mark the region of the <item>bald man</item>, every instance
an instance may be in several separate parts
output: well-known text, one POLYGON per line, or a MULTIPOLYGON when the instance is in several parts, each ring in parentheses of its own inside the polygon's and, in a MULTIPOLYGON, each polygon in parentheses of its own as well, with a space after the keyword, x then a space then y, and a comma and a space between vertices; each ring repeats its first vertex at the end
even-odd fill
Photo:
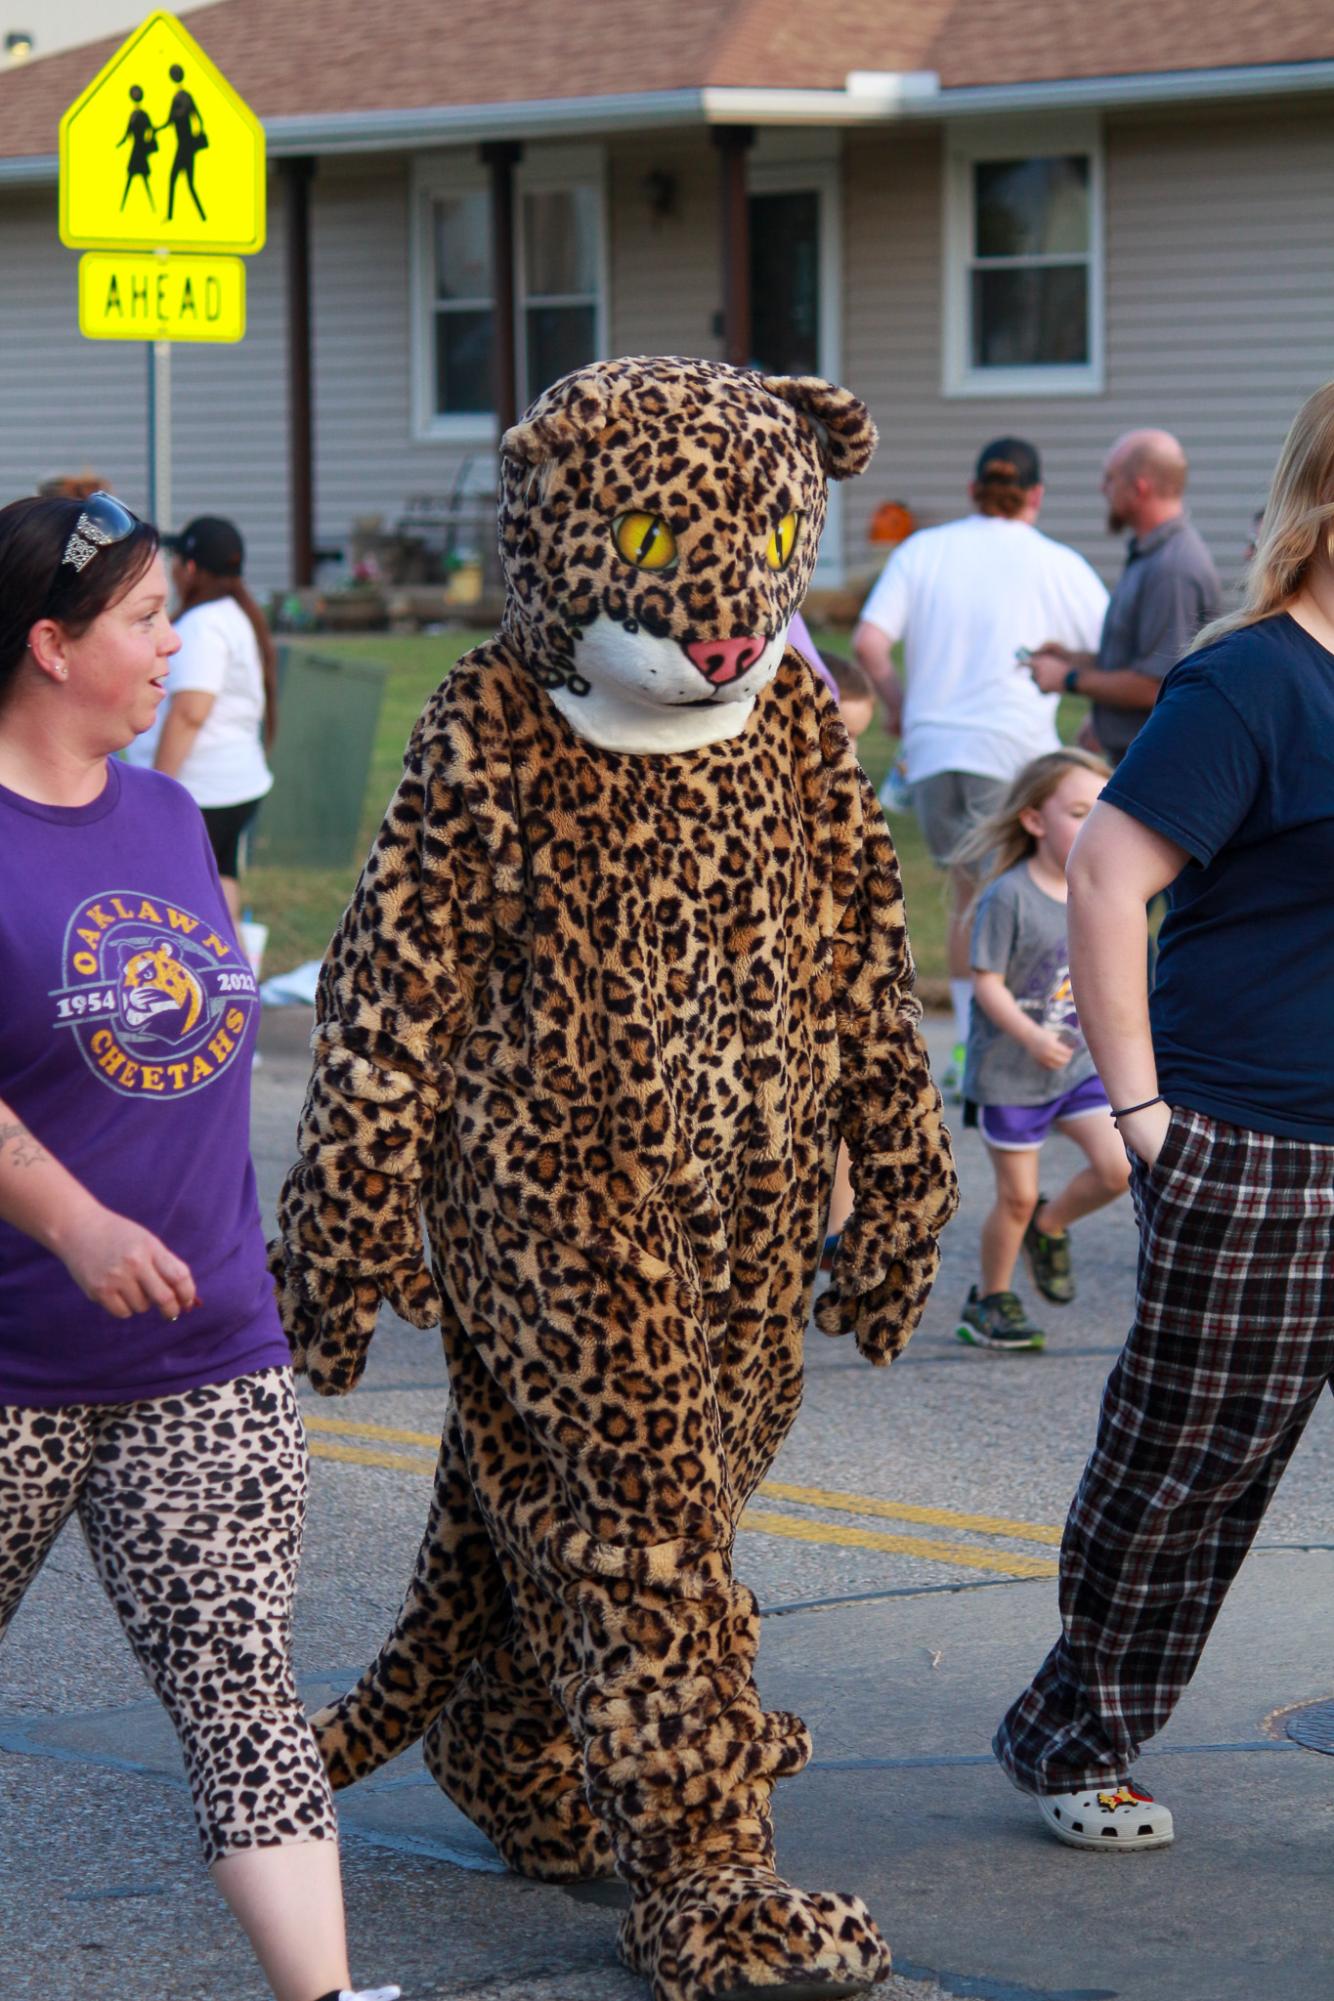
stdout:
POLYGON ((1092 700, 1091 728, 1099 747, 1117 764, 1155 703, 1162 677, 1184 653, 1200 627, 1220 613, 1220 583, 1207 548, 1187 517, 1184 501, 1188 464, 1179 441, 1163 430, 1140 429, 1118 438, 1105 459, 1102 480, 1110 534, 1130 533, 1126 565, 1109 604, 1097 654, 1081 653, 1048 641, 1032 656, 1030 667, 1037 685, 1046 693, 1065 691, 1085 695, 1092 700))

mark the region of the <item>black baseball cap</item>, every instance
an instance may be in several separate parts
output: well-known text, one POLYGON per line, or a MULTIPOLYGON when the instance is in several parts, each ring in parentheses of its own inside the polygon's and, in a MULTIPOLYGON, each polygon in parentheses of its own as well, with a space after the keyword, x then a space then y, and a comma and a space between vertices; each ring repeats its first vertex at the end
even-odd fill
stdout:
POLYGON ((200 570, 216 576, 240 576, 244 561, 244 545, 241 535, 233 523, 221 517, 195 517, 179 533, 162 537, 163 546, 179 557, 196 563, 200 570))
POLYGON ((1008 436, 995 439, 982 450, 976 464, 975 477, 980 483, 989 477, 1011 480, 1022 489, 1028 489, 1041 484, 1042 477, 1039 457, 1035 448, 1023 439, 1008 436))

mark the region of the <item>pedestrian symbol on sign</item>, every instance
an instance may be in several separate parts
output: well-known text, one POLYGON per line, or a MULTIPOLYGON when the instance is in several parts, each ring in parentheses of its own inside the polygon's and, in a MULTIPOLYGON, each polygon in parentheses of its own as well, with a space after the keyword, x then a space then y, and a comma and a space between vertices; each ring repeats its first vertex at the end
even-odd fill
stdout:
POLYGON ((130 87, 129 95, 133 106, 125 133, 118 143, 122 147, 129 141, 131 145, 125 188, 120 206, 123 212, 134 180, 142 179, 149 206, 155 212, 150 183, 151 156, 158 150, 158 142, 150 115, 142 108, 143 90, 137 84, 130 87))
MULTIPOLYGON (((166 123, 172 126, 176 139, 176 152, 170 175, 167 216, 170 222, 173 214, 177 180, 183 173, 200 219, 207 219, 194 182, 194 161, 197 154, 209 146, 208 136, 194 99, 184 85, 184 69, 178 64, 172 64, 169 77, 177 87, 166 123)), ((166 130, 165 124, 157 130, 166 130)))
POLYGON ((123 213, 134 179, 141 179, 150 210, 158 214, 151 187, 152 158, 160 150, 157 134, 171 128, 175 134, 176 150, 170 173, 166 211, 167 222, 173 219, 178 179, 183 175, 201 222, 208 220, 194 180, 195 157, 209 146, 208 134, 192 94, 184 87, 185 71, 179 63, 171 65, 169 78, 176 87, 166 119, 158 125, 143 107, 144 91, 139 84, 132 85, 128 94, 134 107, 118 147, 131 143, 125 188, 119 207, 123 213))

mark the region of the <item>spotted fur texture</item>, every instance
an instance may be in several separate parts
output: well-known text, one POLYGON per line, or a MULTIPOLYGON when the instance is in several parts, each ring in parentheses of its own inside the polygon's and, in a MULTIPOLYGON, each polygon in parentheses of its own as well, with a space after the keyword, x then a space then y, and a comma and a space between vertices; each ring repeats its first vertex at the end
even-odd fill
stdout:
POLYGON ((124 1404, 78 1404, 49 1409, 0 1406, 0 1640, 66 1522, 76 1512, 94 1565, 138 1660, 180 1738, 204 1860, 210 1864, 247 1849, 337 1838, 336 1816, 326 1774, 297 1692, 291 1661, 291 1623, 307 1491, 308 1453, 294 1386, 286 1368, 267 1368, 227 1381, 124 1404))
POLYGON ((874 437, 863 407, 832 384, 775 382, 702 362, 608 363, 559 384, 505 441, 502 533, 510 595, 500 636, 458 664, 416 725, 403 780, 323 970, 313 1072, 274 1258, 295 1355, 318 1389, 343 1392, 358 1380, 380 1296, 421 1325, 440 1317, 452 1391, 430 1519, 397 1628, 359 1684, 316 1723, 334 1784, 349 1784, 424 1731, 430 1769, 518 1870, 557 1881, 617 1869, 633 1892, 621 1947, 663 2001, 867 1988, 887 1972, 889 1955, 860 1903, 790 1890, 774 1872, 768 1796, 810 1753, 799 1719, 763 1711, 753 1681, 758 1613, 731 1566, 738 1519, 798 1412, 803 1338, 840 1133, 849 1141, 858 1203, 820 1320, 882 1365, 900 1351, 920 1315, 957 1193, 939 1101, 924 1058, 893 847, 833 704, 781 637, 813 564, 827 476, 860 469, 874 437), (744 635, 764 641, 752 691, 685 679, 692 711, 727 699, 749 705, 740 731, 669 755, 630 755, 589 740, 577 713, 586 635, 617 627, 685 648, 744 635), (671 574, 647 580, 616 551, 610 524, 630 505, 669 519, 680 551, 671 574), (762 554, 776 520, 803 516, 791 564, 775 571, 762 554))

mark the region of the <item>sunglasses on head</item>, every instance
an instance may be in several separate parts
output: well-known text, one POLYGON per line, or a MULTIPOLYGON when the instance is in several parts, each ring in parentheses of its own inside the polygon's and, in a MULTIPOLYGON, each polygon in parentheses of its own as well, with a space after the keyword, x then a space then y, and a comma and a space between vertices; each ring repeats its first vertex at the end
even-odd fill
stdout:
POLYGON ((80 573, 102 548, 120 543, 128 538, 139 525, 137 518, 121 501, 105 491, 96 491, 81 502, 78 520, 66 543, 53 585, 61 582, 61 574, 67 565, 72 567, 76 574, 80 573))
POLYGON ((54 616, 65 589, 87 566, 102 549, 121 543, 130 537, 142 523, 117 497, 100 490, 80 500, 77 521, 64 546, 64 550, 51 581, 43 609, 43 616, 54 616))

